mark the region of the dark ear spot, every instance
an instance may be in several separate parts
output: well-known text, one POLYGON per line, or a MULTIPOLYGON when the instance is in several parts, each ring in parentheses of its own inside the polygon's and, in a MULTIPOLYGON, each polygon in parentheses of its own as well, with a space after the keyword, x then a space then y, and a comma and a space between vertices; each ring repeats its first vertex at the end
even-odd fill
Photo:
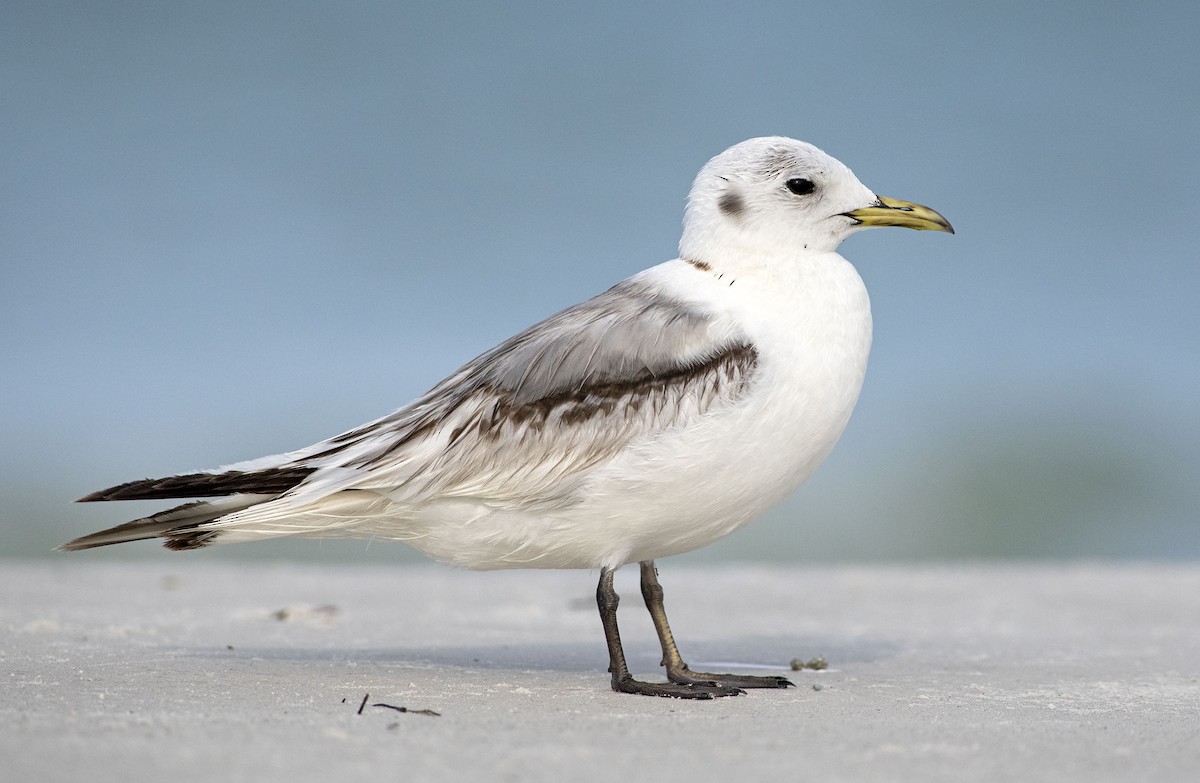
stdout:
POLYGON ((718 206, 722 213, 732 218, 738 218, 743 214, 746 208, 745 202, 739 194, 732 191, 723 194, 719 199, 718 206))

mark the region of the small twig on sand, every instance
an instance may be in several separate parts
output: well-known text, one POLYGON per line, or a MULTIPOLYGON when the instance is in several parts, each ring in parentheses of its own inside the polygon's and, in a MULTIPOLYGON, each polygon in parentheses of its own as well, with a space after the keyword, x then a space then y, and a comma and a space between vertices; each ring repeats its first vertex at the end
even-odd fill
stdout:
POLYGON ((434 717, 441 717, 440 713, 429 709, 424 709, 416 710, 401 706, 396 706, 384 703, 375 703, 370 706, 375 707, 391 709, 398 712, 419 715, 424 715, 434 717))
POLYGON ((369 697, 369 693, 365 693, 363 698, 357 711, 357 714, 360 715, 362 714, 367 702, 369 697))

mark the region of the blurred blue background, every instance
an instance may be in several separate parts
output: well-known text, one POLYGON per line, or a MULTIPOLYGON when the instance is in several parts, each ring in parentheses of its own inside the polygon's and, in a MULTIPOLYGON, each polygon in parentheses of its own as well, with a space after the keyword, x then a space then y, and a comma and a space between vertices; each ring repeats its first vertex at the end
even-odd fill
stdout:
MULTIPOLYGON (((51 546, 163 505, 70 505, 73 498, 119 481, 202 468, 299 447, 390 411, 514 331, 674 254, 686 191, 707 158, 747 136, 785 134, 811 141, 844 161, 877 193, 928 203, 952 219, 958 236, 876 230, 843 245, 873 292, 877 339, 864 393, 844 440, 811 482, 761 522, 689 558, 794 561, 985 557, 1195 557, 1200 554, 1199 280, 1194 212, 1200 183, 1199 6, 1193 3, 788 3, 386 3, 4 3, 0 8, 0 162, 0 556, 54 556, 51 546)), ((401 544, 298 541, 211 548, 192 557, 416 558, 401 544)), ((147 542, 73 557, 175 557, 147 542)))

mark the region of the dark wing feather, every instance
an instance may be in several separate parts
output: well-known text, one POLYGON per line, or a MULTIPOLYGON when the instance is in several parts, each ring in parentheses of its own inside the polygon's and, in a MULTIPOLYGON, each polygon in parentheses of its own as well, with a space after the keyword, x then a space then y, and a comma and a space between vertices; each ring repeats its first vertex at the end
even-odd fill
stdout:
POLYGON ((229 498, 191 502, 142 518, 78 538, 58 547, 64 551, 72 551, 159 537, 167 539, 164 543, 169 549, 187 549, 202 547, 213 539, 214 533, 198 529, 206 523, 225 515, 252 506, 262 499, 253 495, 239 495, 229 498))
POLYGON ((146 479, 129 482, 98 491, 81 498, 78 502, 205 497, 220 497, 235 494, 254 494, 275 495, 288 491, 303 481, 316 469, 299 465, 253 471, 234 470, 218 473, 198 473, 178 475, 155 479, 146 479))

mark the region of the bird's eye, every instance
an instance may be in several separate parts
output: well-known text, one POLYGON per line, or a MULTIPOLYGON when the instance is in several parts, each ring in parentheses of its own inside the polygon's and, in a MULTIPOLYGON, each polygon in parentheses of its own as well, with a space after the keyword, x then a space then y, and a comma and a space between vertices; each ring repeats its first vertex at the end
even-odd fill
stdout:
POLYGON ((804 195, 812 193, 815 189, 815 185, 811 180, 803 178, 791 178, 785 183, 788 190, 794 194, 799 195, 804 195))

